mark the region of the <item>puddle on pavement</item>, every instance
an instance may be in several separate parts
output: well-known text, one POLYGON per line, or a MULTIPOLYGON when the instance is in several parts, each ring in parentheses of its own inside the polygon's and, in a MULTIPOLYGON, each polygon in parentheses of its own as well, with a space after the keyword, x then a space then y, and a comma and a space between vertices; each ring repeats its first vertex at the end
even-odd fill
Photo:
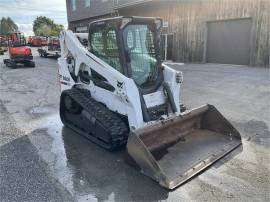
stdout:
POLYGON ((63 126, 59 119, 59 116, 51 117, 47 124, 41 124, 45 127, 33 131, 29 138, 31 142, 38 150, 40 157, 47 163, 53 177, 57 179, 77 200, 116 201, 132 201, 136 200, 143 201, 158 201, 167 199, 169 192, 147 177, 143 175, 135 169, 127 164, 125 160, 127 155, 125 150, 114 152, 109 152, 97 146, 88 140, 69 129, 63 126))
MULTIPOLYGON (((64 186, 77 200, 82 201, 88 200, 95 201, 132 201, 136 200, 141 201, 158 201, 167 199, 177 195, 179 200, 183 197, 187 198, 193 196, 191 190, 195 191, 194 193, 202 194, 201 188, 197 191, 190 188, 189 183, 170 192, 160 186, 149 178, 141 174, 133 167, 127 164, 127 155, 125 150, 114 152, 109 152, 97 146, 88 140, 62 125, 59 116, 54 114, 44 121, 39 120, 39 124, 43 127, 33 131, 29 138, 34 146, 38 149, 40 157, 47 163, 52 176, 64 186), (189 193, 185 196, 180 196, 180 193, 189 193)), ((230 156, 235 156, 230 154, 216 163, 213 167, 218 167, 225 164, 232 164, 230 156)), ((207 180, 207 183, 213 183, 212 177, 207 180)), ((239 149, 234 151, 240 153, 243 149, 239 149)), ((247 133, 244 133, 244 139, 246 139, 247 133)), ((224 166, 218 169, 223 170, 224 166)), ((220 175, 216 173, 215 176, 217 177, 220 175)), ((195 181, 193 183, 197 184, 199 182, 195 181)), ((205 173, 201 175, 207 176, 205 173)), ((234 175, 233 173, 228 175, 234 175)), ((265 130, 264 126, 262 129, 265 130)))

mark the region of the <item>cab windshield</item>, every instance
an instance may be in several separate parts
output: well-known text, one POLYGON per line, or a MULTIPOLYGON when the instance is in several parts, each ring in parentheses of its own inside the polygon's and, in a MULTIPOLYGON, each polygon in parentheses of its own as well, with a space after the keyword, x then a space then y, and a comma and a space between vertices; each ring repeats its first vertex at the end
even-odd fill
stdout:
POLYGON ((139 86, 144 87, 149 87, 156 83, 158 75, 158 69, 157 65, 156 52, 154 38, 154 33, 151 29, 150 25, 142 25, 130 24, 132 25, 127 25, 124 29, 123 33, 125 50, 128 59, 127 60, 131 67, 131 75, 133 79, 139 86))

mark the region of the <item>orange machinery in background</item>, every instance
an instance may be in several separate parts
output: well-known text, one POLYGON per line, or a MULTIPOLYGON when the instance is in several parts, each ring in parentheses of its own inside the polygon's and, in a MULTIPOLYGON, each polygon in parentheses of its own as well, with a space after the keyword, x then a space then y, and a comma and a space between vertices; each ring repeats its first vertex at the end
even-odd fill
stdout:
POLYGON ((26 41, 24 35, 20 32, 10 32, 7 37, 8 41, 8 45, 9 59, 4 59, 4 63, 8 66, 15 68, 20 66, 22 65, 24 66, 35 67, 35 64, 33 60, 32 52, 30 47, 26 46, 26 41))

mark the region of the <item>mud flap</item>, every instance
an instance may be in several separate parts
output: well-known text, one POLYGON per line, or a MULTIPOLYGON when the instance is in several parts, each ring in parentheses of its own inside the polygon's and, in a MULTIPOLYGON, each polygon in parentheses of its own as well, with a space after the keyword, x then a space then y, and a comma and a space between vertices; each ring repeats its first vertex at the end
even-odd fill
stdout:
POLYGON ((241 137, 239 133, 222 115, 213 105, 206 105, 187 112, 180 116, 149 126, 131 132, 128 139, 127 148, 129 155, 133 158, 140 168, 141 172, 155 180, 162 186, 169 189, 173 189, 212 164, 240 145, 241 145, 241 137))

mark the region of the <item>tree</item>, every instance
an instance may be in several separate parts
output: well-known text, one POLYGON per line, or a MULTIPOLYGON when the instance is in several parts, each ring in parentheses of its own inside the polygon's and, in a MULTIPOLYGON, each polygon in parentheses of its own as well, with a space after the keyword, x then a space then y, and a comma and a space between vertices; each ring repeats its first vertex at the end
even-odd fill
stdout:
POLYGON ((10 17, 5 18, 4 16, 2 19, 1 17, 0 24, 0 33, 1 35, 5 35, 9 33, 10 32, 18 31, 18 27, 10 17))
POLYGON ((51 35, 52 30, 50 26, 46 24, 40 24, 40 25, 36 30, 35 35, 40 36, 45 36, 47 37, 51 35))
POLYGON ((44 16, 39 16, 34 20, 33 25, 33 32, 34 32, 36 36, 58 36, 63 29, 64 29, 63 25, 57 24, 55 24, 53 20, 44 16))
POLYGON ((60 33, 63 29, 64 31, 64 26, 60 24, 56 24, 52 29, 51 31, 51 35, 54 36, 59 36, 60 33))

